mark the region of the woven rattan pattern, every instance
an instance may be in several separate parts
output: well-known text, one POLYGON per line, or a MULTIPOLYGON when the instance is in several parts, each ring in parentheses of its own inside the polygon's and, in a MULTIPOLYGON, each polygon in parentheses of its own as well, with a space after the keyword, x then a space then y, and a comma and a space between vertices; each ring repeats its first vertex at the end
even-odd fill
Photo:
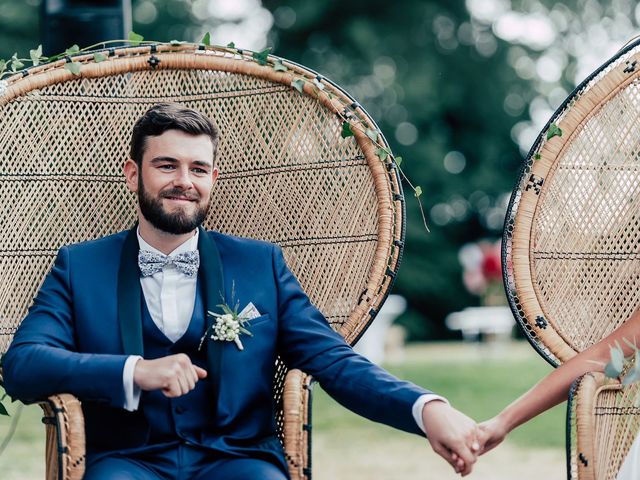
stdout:
POLYGON ((595 426, 594 438, 598 439, 598 447, 596 451, 596 465, 595 478, 599 480, 614 480, 636 437, 640 432, 640 408, 635 406, 640 394, 640 384, 635 384, 619 390, 604 388, 597 393, 594 406, 595 426))
MULTIPOLYGON (((204 226, 224 232, 276 242, 283 247, 286 260, 314 304, 324 313, 334 328, 352 343, 364 330, 389 290, 401 253, 404 220, 401 188, 391 162, 385 165, 374 155, 375 148, 361 129, 353 137, 341 139, 341 120, 335 113, 349 109, 372 128, 376 126, 345 94, 326 81, 321 94, 302 94, 290 87, 291 78, 241 56, 196 55, 191 46, 123 49, 111 52, 109 61, 92 65, 90 56, 81 57, 84 78, 74 78, 58 64, 36 68, 28 78, 10 80, 9 101, 0 98, 0 282, 0 353, 5 351, 61 245, 104 236, 130 227, 135 219, 135 198, 125 187, 121 169, 127 154, 132 123, 151 106, 162 101, 178 102, 204 112, 219 126, 222 136, 217 159, 222 172, 213 192, 212 209, 204 226), (147 63, 151 52, 162 64, 156 70, 147 63)), ((275 382, 276 421, 281 434, 285 416, 281 404, 285 367, 278 361, 275 382)), ((317 75, 293 64, 290 69, 311 80, 317 75)))
POLYGON ((135 219, 134 197, 126 190, 121 172, 133 123, 150 106, 162 100, 177 101, 211 116, 223 133, 218 155, 221 176, 213 194, 213 206, 205 226, 228 233, 278 242, 284 246, 287 261, 314 302, 337 326, 353 309, 364 287, 376 243, 377 226, 373 182, 364 157, 353 139, 341 139, 339 121, 310 98, 289 89, 257 78, 220 72, 182 71, 135 72, 91 81, 77 80, 44 88, 7 105, 1 112, 0 135, 3 154, 1 191, 4 201, 0 215, 7 232, 1 237, 3 292, 0 310, 6 322, 0 349, 4 349, 40 283, 32 279, 42 278, 51 265, 55 251, 61 245, 103 236, 129 227, 135 219), (176 93, 176 85, 191 93, 181 96, 176 93))
POLYGON ((546 140, 546 128, 529 155, 512 198, 505 229, 505 260, 512 272, 505 268, 505 276, 511 305, 535 346, 552 364, 564 361, 604 337, 624 321, 640 304, 640 220, 637 213, 640 205, 640 138, 637 134, 640 124, 640 87, 638 83, 638 70, 629 68, 630 60, 637 57, 637 44, 615 58, 577 89, 551 119, 562 128, 564 135, 546 140))

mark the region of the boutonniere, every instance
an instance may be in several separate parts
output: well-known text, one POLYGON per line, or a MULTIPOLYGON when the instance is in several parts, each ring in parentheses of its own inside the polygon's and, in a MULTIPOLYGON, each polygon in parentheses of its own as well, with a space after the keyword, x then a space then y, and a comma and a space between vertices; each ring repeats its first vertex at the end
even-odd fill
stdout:
POLYGON ((244 350, 240 335, 254 336, 249 330, 243 326, 250 319, 238 313, 239 303, 238 301, 232 309, 226 302, 216 305, 222 310, 222 314, 216 313, 211 311, 207 311, 207 316, 213 319, 201 340, 198 349, 199 351, 208 337, 212 340, 217 341, 225 341, 234 342, 239 350, 244 350))

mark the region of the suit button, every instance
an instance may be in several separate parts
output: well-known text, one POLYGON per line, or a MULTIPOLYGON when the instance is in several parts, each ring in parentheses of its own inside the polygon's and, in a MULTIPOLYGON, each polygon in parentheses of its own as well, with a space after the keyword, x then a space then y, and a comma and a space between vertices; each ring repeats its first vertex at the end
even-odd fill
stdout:
POLYGON ((185 407, 179 405, 174 408, 175 413, 180 415, 184 413, 186 411, 185 407))

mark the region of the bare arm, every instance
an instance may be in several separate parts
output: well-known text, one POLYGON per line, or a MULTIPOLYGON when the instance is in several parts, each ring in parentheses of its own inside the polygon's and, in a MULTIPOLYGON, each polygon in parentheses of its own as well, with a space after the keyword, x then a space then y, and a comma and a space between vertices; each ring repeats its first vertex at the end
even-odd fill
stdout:
POLYGON ((495 417, 485 422, 480 426, 484 434, 485 452, 497 446, 510 431, 541 413, 566 400, 572 383, 578 377, 588 372, 595 371, 603 371, 604 365, 610 360, 610 347, 618 343, 622 348, 626 356, 632 353, 632 349, 624 340, 633 341, 640 333, 640 308, 622 325, 601 341, 580 353, 549 374, 527 392, 508 406, 495 417))

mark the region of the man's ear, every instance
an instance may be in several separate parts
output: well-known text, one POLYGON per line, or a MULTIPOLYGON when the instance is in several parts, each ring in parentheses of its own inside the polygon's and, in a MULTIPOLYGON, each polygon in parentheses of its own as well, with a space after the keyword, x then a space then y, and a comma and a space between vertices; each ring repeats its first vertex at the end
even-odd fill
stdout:
POLYGON ((125 177, 126 184, 130 191, 134 192, 138 192, 138 181, 139 169, 137 163, 131 159, 128 159, 125 163, 123 169, 125 177))
POLYGON ((214 167, 212 171, 212 184, 215 184, 216 180, 217 180, 219 175, 219 171, 217 167, 214 167))

